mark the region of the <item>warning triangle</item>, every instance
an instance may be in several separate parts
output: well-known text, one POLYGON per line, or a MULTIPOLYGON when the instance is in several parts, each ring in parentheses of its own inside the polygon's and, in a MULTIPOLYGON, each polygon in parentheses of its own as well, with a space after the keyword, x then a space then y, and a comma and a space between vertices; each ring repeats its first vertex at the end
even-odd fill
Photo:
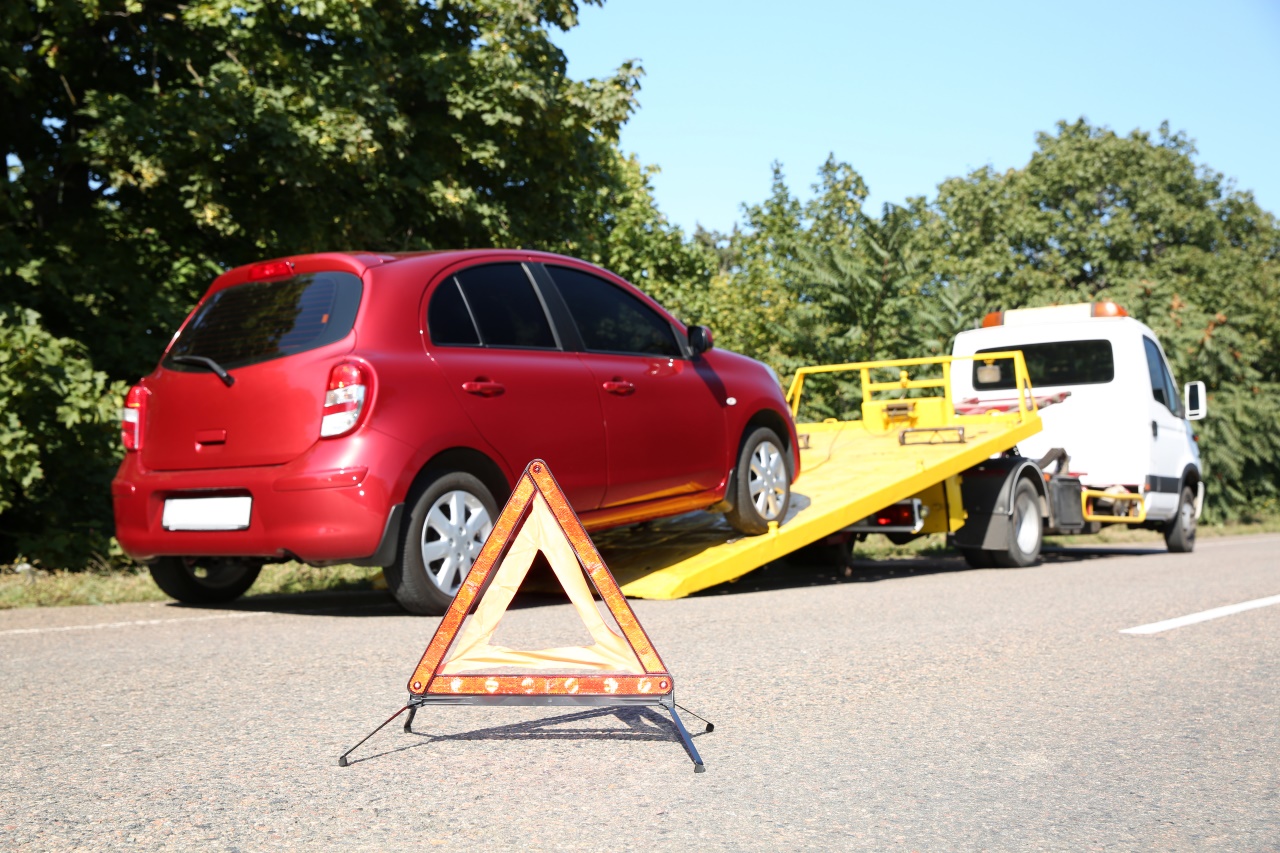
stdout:
POLYGON ((659 696, 673 693, 673 680, 545 462, 536 459, 527 466, 407 684, 412 695, 501 696, 659 696), (492 643, 496 629, 539 551, 543 553, 593 641, 591 645, 530 651, 506 648, 492 643), (621 632, 614 631, 602 617, 592 597, 593 587, 621 632))

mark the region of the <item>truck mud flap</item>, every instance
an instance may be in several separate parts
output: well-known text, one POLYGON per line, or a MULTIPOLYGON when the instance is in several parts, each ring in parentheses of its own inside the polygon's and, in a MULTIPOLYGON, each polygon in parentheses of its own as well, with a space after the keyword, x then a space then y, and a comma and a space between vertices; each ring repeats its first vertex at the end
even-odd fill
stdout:
POLYGON ((961 477, 961 494, 967 517, 964 525, 954 534, 953 542, 957 547, 990 550, 1005 549, 1009 541, 1013 494, 1016 483, 1026 472, 1043 498, 1044 487, 1039 468, 1029 459, 1013 456, 986 460, 963 473, 961 477))

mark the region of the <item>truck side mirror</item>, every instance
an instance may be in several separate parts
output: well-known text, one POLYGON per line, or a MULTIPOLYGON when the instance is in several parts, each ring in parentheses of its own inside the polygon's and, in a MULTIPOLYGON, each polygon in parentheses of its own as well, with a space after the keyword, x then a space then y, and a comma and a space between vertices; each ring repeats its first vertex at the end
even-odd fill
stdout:
POLYGON ((1204 381, 1187 382, 1184 388, 1184 406, 1187 420, 1191 421, 1203 419, 1207 413, 1207 399, 1204 381))
POLYGON ((688 328, 688 341, 690 349, 695 356, 699 355, 713 348, 713 336, 709 327, 702 325, 695 325, 688 328))

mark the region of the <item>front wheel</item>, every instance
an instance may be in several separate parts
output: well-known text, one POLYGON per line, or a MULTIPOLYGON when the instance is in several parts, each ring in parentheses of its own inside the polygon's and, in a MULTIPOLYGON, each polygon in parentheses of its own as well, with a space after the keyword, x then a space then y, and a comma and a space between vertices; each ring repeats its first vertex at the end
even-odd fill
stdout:
POLYGON ((1169 552, 1188 553, 1193 551, 1195 546, 1197 523, 1195 505, 1195 496, 1190 486, 1182 489, 1176 515, 1165 525, 1164 536, 1169 552))
POLYGON ((442 474, 411 494, 408 504, 411 508, 399 548, 396 562, 384 571, 390 589, 401 606, 410 613, 436 616, 444 614, 479 554, 499 513, 493 496, 479 479, 468 473, 455 471, 442 474))
POLYGON ((233 557, 174 557, 162 557, 150 565, 151 578, 164 593, 181 602, 196 605, 226 603, 239 597, 253 585, 261 570, 261 563, 233 557))
POLYGON ((761 534, 767 531, 770 522, 780 522, 785 518, 790 498, 791 469, 790 458, 777 434, 767 427, 758 427, 750 432, 742 445, 737 463, 732 510, 725 513, 725 518, 736 530, 749 535, 761 534))
POLYGON ((1021 478, 1015 487, 1007 548, 1000 550, 991 551, 990 555, 995 567, 1016 568, 1028 567, 1038 562, 1042 543, 1043 530, 1038 492, 1029 481, 1021 478))

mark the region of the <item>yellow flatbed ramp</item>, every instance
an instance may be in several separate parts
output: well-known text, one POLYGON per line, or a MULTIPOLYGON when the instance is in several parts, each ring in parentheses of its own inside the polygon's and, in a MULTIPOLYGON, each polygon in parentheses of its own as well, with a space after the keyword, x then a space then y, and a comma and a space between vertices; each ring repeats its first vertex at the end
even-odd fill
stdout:
MULTIPOLYGON (((653 599, 675 599, 740 577, 754 569, 837 532, 901 500, 917 496, 941 485, 991 456, 1002 453, 1040 430, 1041 425, 1020 353, 984 354, 984 360, 1010 359, 1016 369, 1018 394, 1009 411, 957 415, 949 392, 950 357, 803 368, 788 395, 794 412, 799 409, 799 397, 805 375, 858 369, 863 377, 863 420, 797 424, 801 445, 801 475, 793 487, 789 511, 783 522, 761 535, 747 537, 731 529, 720 515, 703 512, 595 534, 593 539, 626 596, 653 599), (943 379, 911 380, 903 369, 895 382, 873 382, 873 370, 942 364, 943 379), (874 399, 879 393, 938 387, 945 393, 931 397, 874 399)), ((948 499, 958 504, 958 489, 948 499)))

